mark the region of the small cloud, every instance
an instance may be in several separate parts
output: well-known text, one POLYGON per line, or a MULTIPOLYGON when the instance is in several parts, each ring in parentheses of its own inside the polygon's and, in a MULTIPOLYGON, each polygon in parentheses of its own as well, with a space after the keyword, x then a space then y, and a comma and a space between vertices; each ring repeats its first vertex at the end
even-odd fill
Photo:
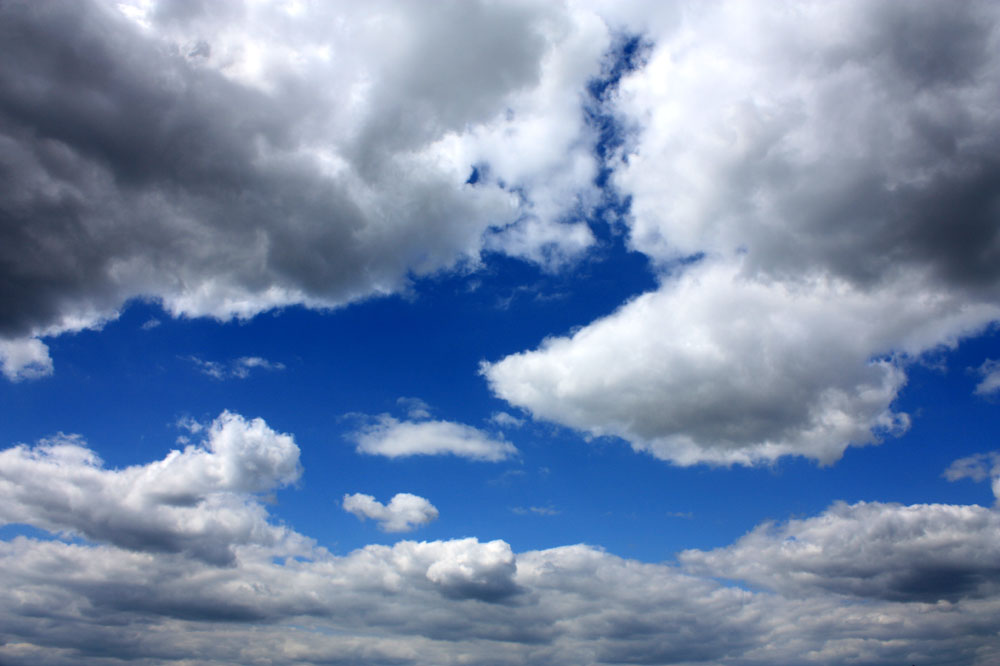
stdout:
POLYGON ((418 455, 454 455, 475 460, 497 462, 517 454, 517 449, 501 437, 497 438, 468 425, 446 421, 400 421, 384 413, 373 423, 348 436, 357 443, 357 452, 394 458, 418 455))
POLYGON ((509 427, 518 428, 524 425, 525 420, 516 417, 506 412, 494 412, 491 417, 490 420, 497 425, 503 427, 509 427))
POLYGON ((401 397, 397 399, 397 405, 407 410, 407 417, 413 420, 424 419, 430 418, 431 414, 429 405, 421 399, 413 397, 401 397))
POLYGON ((510 510, 517 515, 527 515, 531 513, 544 516, 553 516, 558 515, 562 512, 550 506, 546 506, 542 507, 538 506, 534 506, 530 507, 515 507, 510 510))
POLYGON ((357 493, 344 495, 342 507, 362 520, 369 518, 377 521, 379 529, 385 532, 409 532, 416 528, 427 524, 438 518, 439 512, 427 499, 408 493, 397 493, 387 505, 380 503, 371 495, 357 493))
POLYGON ((155 318, 151 318, 143 323, 140 328, 145 331, 151 330, 161 325, 161 321, 155 318))
POLYGON ((693 512, 683 512, 669 511, 665 513, 667 517, 675 518, 688 519, 693 519, 693 512))
POLYGON ((966 478, 976 482, 992 479, 992 490, 998 502, 1000 502, 1000 451, 992 451, 962 458, 956 460, 944 471, 943 476, 949 481, 954 481, 966 478))
POLYGON ((49 348, 39 338, 23 338, 11 340, 0 340, 0 371, 9 381, 16 382, 26 379, 36 379, 53 374, 53 363, 49 353, 49 348))
POLYGON ((260 357, 241 357, 225 363, 205 360, 194 356, 190 356, 186 359, 195 364, 199 371, 217 380, 222 380, 231 378, 244 379, 248 377, 252 371, 258 369, 272 371, 285 370, 285 365, 279 362, 273 362, 260 357))
POLYGON ((983 378, 975 388, 974 393, 981 396, 993 396, 1000 392, 1000 361, 988 359, 977 369, 977 373, 983 378))

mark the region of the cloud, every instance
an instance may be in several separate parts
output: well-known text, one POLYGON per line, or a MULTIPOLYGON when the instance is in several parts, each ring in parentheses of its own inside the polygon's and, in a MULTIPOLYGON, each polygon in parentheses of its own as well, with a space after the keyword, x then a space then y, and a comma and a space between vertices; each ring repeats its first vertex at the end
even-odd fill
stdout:
POLYGON ((471 426, 447 421, 400 421, 388 415, 380 415, 375 422, 358 430, 349 436, 357 444, 357 452, 394 458, 418 455, 453 455, 483 461, 497 462, 517 454, 517 449, 501 437, 495 438, 471 426))
POLYGON ((494 412, 491 416, 490 421, 501 427, 519 428, 524 425, 525 421, 506 412, 494 412))
POLYGON ((191 356, 187 359, 195 364, 199 371, 206 375, 218 380, 233 378, 246 379, 254 369, 260 369, 272 371, 285 370, 285 365, 279 362, 274 362, 258 357, 241 357, 230 361, 226 363, 204 360, 195 356, 191 356))
POLYGON ((964 598, 997 598, 1000 588, 1000 513, 979 506, 937 505, 909 505, 861 502, 851 505, 839 502, 817 517, 759 526, 731 546, 707 552, 692 550, 682 552, 678 559, 690 572, 744 580, 793 596, 810 596, 818 589, 851 596, 892 601, 955 602, 964 598))
POLYGON ((115 317, 131 298, 153 299, 174 316, 244 318, 290 303, 324 309, 405 288, 408 280, 442 270, 475 267, 484 248, 553 265, 579 255, 594 242, 586 225, 567 218, 595 205, 593 137, 582 112, 584 84, 597 71, 609 40, 607 26, 592 14, 549 4, 472 2, 421 9, 405 2, 288 7, 257 3, 217 10, 201 4, 83 2, 40 7, 27 1, 3 4, 0 38, 8 47, 0 67, 0 285, 0 331, 6 376, 30 376, 16 351, 31 343, 32 362, 48 368, 37 337, 92 327, 115 317), (481 177, 467 183, 474 168, 481 177))
POLYGON ((596 435, 620 435, 636 448, 682 465, 704 462, 748 464, 794 453, 828 463, 837 460, 848 445, 876 442, 883 435, 906 430, 908 417, 892 410, 892 403, 906 379, 898 352, 914 356, 960 332, 972 332, 1000 311, 987 303, 975 307, 942 294, 913 294, 912 287, 900 285, 878 290, 860 290, 840 280, 829 279, 794 285, 746 277, 737 265, 706 260, 621 307, 618 311, 581 329, 572 336, 548 339, 536 350, 509 356, 482 369, 495 394, 541 418, 556 421, 596 435))
POLYGON ((22 523, 54 532, 64 532, 138 551, 187 554, 215 563, 232 563, 235 545, 250 544, 273 547, 293 537, 287 529, 268 524, 266 509, 252 496, 293 483, 300 477, 299 450, 291 436, 272 431, 262 419, 249 420, 225 411, 208 427, 203 443, 170 452, 163 460, 118 470, 105 469, 99 457, 76 435, 61 435, 41 441, 33 447, 21 445, 0 452, 0 493, 5 499, 0 510, 2 524, 22 523))
POLYGON ((397 404, 407 410, 407 416, 411 419, 416 420, 429 418, 431 414, 429 405, 424 401, 418 398, 408 397, 401 397, 397 399, 397 404))
POLYGON ((343 508, 363 520, 369 518, 378 521, 379 529, 386 532, 407 532, 436 520, 439 514, 437 509, 427 499, 408 493, 397 493, 386 506, 376 500, 373 496, 360 493, 345 494, 343 500, 343 508))
POLYGON ((984 362, 977 370, 982 378, 975 388, 975 394, 985 396, 991 395, 1000 391, 1000 362, 991 359, 984 362))
POLYGON ((627 220, 630 247, 651 257, 659 272, 660 286, 574 333, 482 367, 496 395, 540 417, 592 434, 622 436, 635 448, 677 463, 749 464, 797 454, 831 464, 848 446, 872 443, 906 428, 907 418, 893 409, 908 363, 919 355, 977 333, 1000 317, 1000 228, 996 224, 999 122, 992 95, 1000 78, 1000 57, 993 45, 1000 15, 995 4, 879 3, 855 2, 787 5, 722 2, 671 9, 641 22, 625 8, 617 19, 648 35, 650 46, 644 65, 627 74, 607 98, 607 109, 628 133, 612 168, 612 183, 632 203, 627 220))
POLYGON ((166 664, 199 661, 245 663, 460 664, 702 663, 765 664, 810 662, 836 665, 860 662, 888 666, 920 658, 937 663, 989 664, 1000 655, 995 629, 1000 618, 998 515, 993 509, 957 505, 837 504, 816 517, 760 526, 727 548, 681 553, 681 566, 631 561, 582 544, 516 554, 505 541, 470 538, 367 546, 339 557, 315 545, 307 537, 274 525, 249 495, 299 478, 298 457, 290 436, 277 434, 262 422, 225 413, 209 427, 206 445, 172 453, 163 460, 115 471, 103 469, 78 438, 66 436, 33 447, 15 447, 0 454, 4 516, 45 529, 70 530, 87 541, 46 540, 19 536, 0 541, 0 658, 6 664, 104 664, 116 660, 166 664), (256 506, 256 537, 234 539, 234 528, 256 506), (242 513, 210 499, 221 494, 243 501, 242 513), (760 591, 719 583, 720 578, 743 580, 768 589, 760 591), (203 557, 222 543, 230 550, 227 558, 203 557), (136 504, 143 504, 142 520, 125 519, 136 504), (180 549, 161 546, 183 535, 188 539, 180 549), (95 515, 118 516, 97 529, 95 515))
POLYGON ((998 503, 1000 503, 1000 452, 995 451, 962 458, 954 461, 945 471, 943 475, 948 481, 954 481, 965 478, 978 482, 988 479, 992 479, 992 489, 998 503))
POLYGON ((7 379, 14 382, 26 379, 34 379, 53 374, 53 365, 47 345, 37 339, 24 339, 6 340, 0 339, 0 370, 7 379))

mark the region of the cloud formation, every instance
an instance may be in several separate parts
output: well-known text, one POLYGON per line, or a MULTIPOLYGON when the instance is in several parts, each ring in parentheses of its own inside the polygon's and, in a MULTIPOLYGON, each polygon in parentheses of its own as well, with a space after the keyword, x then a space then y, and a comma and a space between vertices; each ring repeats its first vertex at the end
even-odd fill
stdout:
POLYGON ((683 552, 678 566, 626 560, 582 544, 516 554, 506 542, 470 538, 367 546, 342 556, 333 555, 304 536, 273 524, 251 495, 299 478, 298 457, 290 436, 277 434, 262 422, 225 413, 211 425, 205 446, 174 452, 161 461, 114 471, 102 469, 92 453, 71 436, 0 453, 4 519, 83 537, 72 542, 16 536, 0 543, 0 660, 7 664, 104 664, 116 659, 166 664, 188 661, 389 664, 418 665, 471 663, 521 664, 672 663, 766 664, 799 662, 897 664, 920 657, 930 663, 962 662, 984 666, 1000 657, 996 626, 1000 618, 1000 527, 995 509, 956 505, 836 504, 819 516, 759 527, 728 548, 683 552), (721 585, 720 577, 749 582, 766 590, 721 585), (250 538, 234 527, 249 516, 256 522, 250 538))
POLYGON ((553 266, 581 252, 594 241, 586 225, 566 218, 593 205, 594 143, 580 108, 585 81, 599 68, 609 33, 604 23, 548 4, 471 2, 420 9, 407 2, 333 3, 303 7, 250 3, 215 9, 203 4, 74 2, 43 5, 15 0, 0 8, 0 147, 0 357, 8 378, 46 374, 50 361, 37 337, 101 325, 132 298, 154 299, 173 315, 242 318, 291 303, 324 309, 404 288, 410 278, 477 263, 484 247, 553 266))
POLYGON ((408 493, 399 493, 393 496, 387 505, 378 502, 373 496, 360 493, 344 494, 343 508, 363 520, 369 518, 377 521, 380 529, 386 532, 408 532, 436 520, 439 514, 437 509, 425 498, 408 493))
POLYGON ((419 455, 453 455, 481 461, 497 462, 518 454, 514 445, 500 437, 496 438, 474 427, 454 422, 435 420, 411 421, 400 421, 388 415, 381 415, 372 423, 350 435, 357 444, 357 452, 395 458, 419 455))
MULTIPOLYGON (((848 445, 865 445, 906 427, 906 416, 892 410, 909 360, 978 332, 1000 317, 1000 227, 997 223, 1000 121, 993 99, 1000 80, 1000 11, 994 3, 810 3, 753 5, 724 1, 667 11, 661 20, 634 24, 651 41, 644 65, 626 74, 607 104, 630 132, 612 169, 612 182, 630 201, 629 246, 653 259, 660 273, 661 286, 569 336, 548 339, 538 348, 483 366, 495 394, 536 415, 589 433, 616 435, 657 456, 679 463, 752 463, 795 454, 833 463, 848 445)), ((637 21, 624 9, 620 21, 637 21)))
POLYGON ((171 452, 163 460, 118 470, 106 469, 94 451, 86 447, 80 436, 61 434, 30 447, 23 445, 0 451, 0 496, 5 497, 0 510, 0 522, 28 524, 57 533, 63 532, 137 551, 163 553, 182 553, 214 563, 233 563, 235 546, 251 544, 270 547, 289 547, 285 542, 296 537, 288 529, 269 524, 266 510, 253 496, 293 483, 300 477, 299 450, 291 436, 274 431, 261 419, 248 420, 226 411, 211 424, 202 443, 171 452))

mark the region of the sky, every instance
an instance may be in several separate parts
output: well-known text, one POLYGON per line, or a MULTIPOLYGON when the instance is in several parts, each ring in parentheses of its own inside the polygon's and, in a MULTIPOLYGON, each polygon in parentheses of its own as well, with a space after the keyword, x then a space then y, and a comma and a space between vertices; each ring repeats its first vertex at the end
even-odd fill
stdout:
POLYGON ((339 2, 7 0, 0 13, 0 665, 225 665, 936 664, 1000 664, 1000 106, 1000 4, 984 1, 683 2, 492 0, 339 2))

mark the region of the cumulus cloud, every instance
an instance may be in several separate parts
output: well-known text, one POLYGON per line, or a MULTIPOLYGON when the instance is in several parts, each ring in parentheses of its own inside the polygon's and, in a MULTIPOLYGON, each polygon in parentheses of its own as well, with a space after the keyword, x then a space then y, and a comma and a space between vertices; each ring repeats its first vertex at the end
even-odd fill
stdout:
POLYGON ((947 335, 978 330, 984 320, 1000 315, 1000 308, 984 303, 975 307, 940 294, 915 297, 902 285, 876 290, 860 290, 841 280, 826 279, 798 285, 743 276, 739 264, 705 261, 664 282, 659 290, 638 297, 615 312, 567 337, 548 339, 538 350, 515 354, 482 368, 494 391, 505 400, 531 411, 536 417, 557 421, 597 435, 617 435, 628 439, 634 447, 678 463, 751 463, 790 454, 804 455, 826 463, 837 460, 849 444, 864 444, 907 428, 907 415, 892 411, 892 403, 906 379, 896 353, 915 355, 948 339, 947 335))
POLYGON ((610 31, 594 14, 545 3, 463 3, 419 8, 407 2, 315 4, 246 3, 215 9, 203 4, 79 2, 46 5, 16 0, 0 9, 0 39, 6 46, 0 66, 0 292, 3 371, 10 378, 43 374, 49 363, 36 336, 78 330, 113 318, 130 297, 154 299, 173 315, 245 318, 288 303, 325 308, 403 288, 409 278, 476 263, 484 247, 552 265, 582 252, 594 241, 586 225, 566 218, 593 205, 594 140, 581 111, 586 83, 599 69, 610 31))
POLYGON ((694 550, 681 552, 679 559, 691 572, 741 579, 795 596, 810 596, 817 588, 845 595, 894 601, 953 602, 963 598, 996 598, 1000 590, 1000 512, 978 506, 934 505, 905 505, 863 502, 851 505, 839 502, 818 517, 761 525, 729 547, 706 552, 694 550))
POLYGON ((224 413, 209 427, 206 445, 172 453, 164 460, 116 471, 104 469, 78 438, 66 436, 36 446, 7 449, 0 456, 4 519, 85 536, 84 543, 16 537, 0 542, 0 658, 7 664, 104 664, 125 658, 136 663, 392 663, 414 666, 469 663, 521 664, 668 663, 768 664, 810 662, 828 664, 866 663, 889 666, 920 658, 935 663, 990 664, 1000 656, 996 627, 1000 617, 998 513, 981 507, 943 505, 837 504, 819 516, 759 527, 726 549, 683 552, 680 566, 630 561, 582 544, 516 554, 506 542, 471 538, 368 546, 338 557, 288 529, 280 540, 260 537, 278 529, 261 510, 255 538, 242 539, 235 528, 250 506, 246 495, 295 480, 299 474, 295 443, 259 422, 224 413), (244 493, 243 514, 210 497, 244 493), (719 577, 750 581, 768 592, 720 584, 719 577), (225 541, 230 558, 203 556, 225 541), (144 504, 143 522, 129 517, 136 503, 144 504), (183 547, 163 547, 184 537, 183 547))
POLYGON ((394 458, 418 455, 453 455, 475 460, 495 462, 509 458, 517 454, 515 446, 501 437, 494 437, 474 427, 454 422, 434 420, 414 421, 400 421, 388 415, 381 415, 375 421, 349 435, 357 444, 357 452, 394 458))
POLYGON ((40 339, 28 339, 0 340, 0 370, 6 378, 12 381, 19 381, 25 379, 33 379, 53 374, 53 365, 48 348, 40 339))
POLYGON ((300 477, 299 450, 291 436, 275 432, 262 419, 247 420, 236 414, 224 412, 206 429, 204 442, 171 452, 163 460, 118 470, 107 469, 94 451, 86 447, 79 435, 59 435, 32 446, 21 445, 0 451, 0 496, 5 497, 0 515, 3 524, 28 524, 55 532, 64 532, 138 551, 187 554, 215 563, 232 563, 235 545, 250 544, 274 547, 293 537, 288 529, 268 524, 266 509, 252 496, 293 483, 300 477))
POLYGON ((632 202, 627 222, 630 246, 655 260, 662 286, 568 336, 546 340, 537 350, 511 355, 482 369, 497 395, 537 416, 594 434, 623 436, 636 448, 678 463, 751 463, 793 454, 833 463, 847 446, 877 442, 884 434, 904 430, 908 419, 893 408, 909 359, 977 332, 1000 317, 1000 227, 996 223, 1000 122, 993 99, 1000 77, 997 41, 1000 12, 993 3, 843 3, 755 4, 720 2, 667 10, 653 21, 623 9, 617 19, 646 31, 651 45, 642 66, 626 75, 606 103, 629 134, 612 169, 612 183, 632 202))
POLYGON ((369 518, 378 521, 379 528, 386 532, 407 532, 431 522, 439 517, 438 510, 427 499, 408 493, 397 493, 387 505, 380 503, 371 495, 356 493, 354 494, 345 494, 343 500, 343 508, 363 520, 369 518))

